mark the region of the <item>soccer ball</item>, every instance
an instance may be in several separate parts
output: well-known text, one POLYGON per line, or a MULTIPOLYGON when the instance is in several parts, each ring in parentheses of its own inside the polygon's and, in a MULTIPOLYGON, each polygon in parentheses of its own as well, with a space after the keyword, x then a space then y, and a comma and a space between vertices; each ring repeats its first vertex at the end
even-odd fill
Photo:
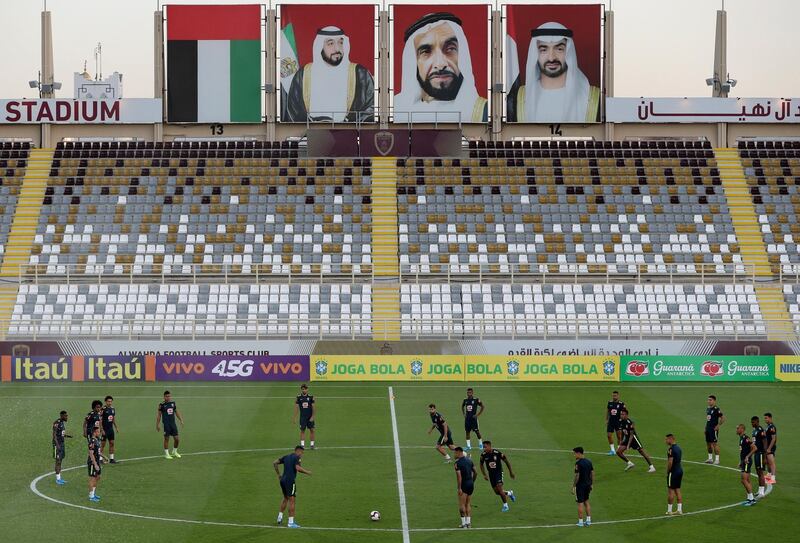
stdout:
POLYGON ((370 519, 373 521, 379 521, 381 517, 379 511, 371 511, 370 514, 370 519))

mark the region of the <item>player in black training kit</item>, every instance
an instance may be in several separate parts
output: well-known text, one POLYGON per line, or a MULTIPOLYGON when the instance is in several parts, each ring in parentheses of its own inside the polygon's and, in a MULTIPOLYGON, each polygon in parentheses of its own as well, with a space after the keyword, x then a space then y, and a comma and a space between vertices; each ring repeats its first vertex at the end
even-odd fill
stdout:
POLYGON ((777 431, 775 426, 773 423, 772 414, 768 412, 764 414, 765 423, 767 423, 766 433, 767 437, 767 465, 769 472, 766 477, 767 484, 776 484, 776 471, 775 456, 777 445, 777 431))
POLYGON ((767 435, 760 423, 759 419, 756 415, 751 418, 751 425, 753 429, 752 434, 752 440, 756 447, 756 452, 754 456, 754 461, 759 483, 757 498, 759 499, 765 497, 766 480, 765 476, 766 466, 767 440, 767 435))
POLYGON ((673 434, 666 434, 665 442, 668 446, 667 457, 667 485, 668 489, 667 510, 666 515, 673 515, 673 502, 677 500, 677 515, 683 514, 682 503, 681 486, 683 474, 682 465, 682 450, 677 444, 673 434))
POLYGON ((631 469, 636 465, 624 455, 625 451, 631 449, 638 451, 641 456, 646 460, 649 466, 648 472, 652 473, 656 471, 654 466, 650 458, 647 454, 637 435, 634 423, 628 416, 628 411, 626 407, 620 410, 621 420, 620 427, 622 434, 622 441, 616 453, 626 463, 625 472, 631 469))
POLYGON ((101 465, 103 457, 100 452, 101 444, 101 429, 98 427, 94 427, 88 439, 88 456, 87 460, 88 478, 89 500, 95 502, 100 502, 100 497, 96 495, 96 490, 101 474, 101 465))
POLYGON ((620 401, 619 396, 619 391, 612 391, 612 398, 607 404, 606 412, 605 416, 607 437, 610 449, 608 455, 613 456, 616 452, 615 450, 613 436, 616 435, 617 439, 617 446, 621 443, 622 434, 620 428, 620 411, 626 407, 625 403, 620 401))
POLYGON ((301 387, 301 394, 296 397, 294 414, 293 419, 293 423, 297 421, 298 412, 300 416, 300 445, 305 447, 305 432, 307 428, 310 433, 310 448, 315 450, 315 417, 316 409, 314 396, 308 394, 308 386, 304 383, 301 387))
POLYGON ((183 429, 184 423, 181 413, 177 410, 176 403, 172 400, 170 391, 166 390, 163 395, 164 399, 158 406, 157 410, 156 427, 157 432, 160 432, 160 424, 163 418, 164 428, 164 436, 163 445, 165 458, 169 460, 182 457, 178 452, 179 441, 180 442, 177 425, 175 419, 179 420, 183 429), (169 441, 170 435, 173 439, 173 450, 171 455, 169 451, 169 441))
POLYGON ((281 503, 277 520, 277 524, 281 524, 283 519, 283 515, 288 504, 289 514, 287 526, 290 528, 301 528, 294 522, 296 497, 296 476, 297 472, 311 475, 311 471, 304 469, 300 464, 305 449, 301 445, 294 448, 294 452, 277 459, 273 462, 273 466, 278 477, 283 497, 281 503), (278 466, 282 464, 284 467, 283 474, 280 473, 278 466))
POLYGON ((718 441, 719 427, 725 422, 725 418, 719 407, 715 404, 717 400, 715 395, 709 395, 707 401, 705 435, 706 445, 707 443, 708 459, 704 462, 707 464, 719 464, 719 446, 718 441))
POLYGON ((508 499, 510 498, 513 503, 516 499, 512 490, 505 491, 503 487, 503 470, 502 463, 505 462, 511 478, 515 478, 514 472, 505 454, 496 449, 493 449, 491 441, 487 440, 483 442, 483 452, 480 458, 480 469, 485 480, 489 481, 491 486, 495 493, 500 497, 503 504, 501 512, 505 512, 509 511, 508 499))
POLYGON ((101 453, 104 452, 106 442, 109 442, 109 457, 112 464, 116 463, 115 458, 115 433, 119 431, 116 420, 116 410, 113 406, 113 397, 109 395, 104 398, 105 404, 102 410, 102 421, 103 435, 101 453))
POLYGON ((479 441, 479 447, 483 449, 482 438, 478 424, 478 418, 483 412, 485 407, 482 401, 478 398, 474 397, 474 392, 472 388, 467 388, 467 397, 462 402, 461 412, 465 418, 465 427, 466 451, 471 450, 471 443, 470 436, 471 432, 475 433, 479 441))
POLYGON ((471 459, 464 454, 464 450, 460 447, 455 447, 455 454, 456 460, 455 467, 457 482, 457 490, 461 520, 460 528, 471 528, 471 497, 474 491, 474 481, 477 475, 474 465, 471 459))
POLYGON ((750 476, 752 465, 752 456, 757 452, 757 447, 746 433, 744 424, 738 424, 736 431, 739 438, 740 461, 739 466, 741 473, 741 482, 747 493, 747 498, 743 505, 747 506, 751 506, 756 503, 752 491, 752 486, 750 480, 750 476))
POLYGON ((66 483, 61 476, 61 468, 62 462, 65 457, 65 438, 71 438, 72 436, 66 433, 66 423, 68 420, 68 413, 62 410, 58 419, 53 422, 52 431, 53 457, 55 461, 55 465, 54 469, 56 476, 56 484, 61 485, 66 483))
POLYGON ((83 424, 83 436, 90 440, 94 428, 100 428, 102 431, 102 403, 99 399, 92 402, 92 410, 85 416, 83 424))
POLYGON ((589 497, 592 490, 594 479, 593 465, 590 460, 584 457, 584 449, 581 447, 574 447, 573 452, 576 459, 572 489, 572 493, 576 496, 576 500, 578 511, 578 521, 577 526, 581 527, 586 526, 591 526, 591 510, 589 501, 589 497), (585 522, 584 519, 584 509, 585 511, 585 522))
POLYGON ((433 426, 428 431, 429 436, 434 429, 438 429, 440 436, 437 441, 436 448, 445 458, 445 463, 451 463, 451 458, 444 448, 446 445, 451 451, 455 448, 453 443, 452 434, 449 426, 441 414, 437 412, 435 404, 431 403, 429 406, 429 412, 433 426))

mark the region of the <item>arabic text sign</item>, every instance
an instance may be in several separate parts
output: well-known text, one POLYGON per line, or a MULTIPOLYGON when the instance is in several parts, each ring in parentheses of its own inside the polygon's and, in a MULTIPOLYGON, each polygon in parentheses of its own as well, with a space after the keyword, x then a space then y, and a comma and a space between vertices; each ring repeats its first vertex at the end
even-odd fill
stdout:
POLYGON ((800 98, 712 98, 708 97, 688 98, 606 98, 606 121, 614 123, 712 123, 716 122, 735 123, 800 123, 800 98))
POLYGON ((71 99, 0 99, 0 124, 34 124, 43 123, 66 124, 113 124, 136 123, 149 124, 162 122, 162 100, 158 99, 133 98, 129 99, 91 101, 71 99))

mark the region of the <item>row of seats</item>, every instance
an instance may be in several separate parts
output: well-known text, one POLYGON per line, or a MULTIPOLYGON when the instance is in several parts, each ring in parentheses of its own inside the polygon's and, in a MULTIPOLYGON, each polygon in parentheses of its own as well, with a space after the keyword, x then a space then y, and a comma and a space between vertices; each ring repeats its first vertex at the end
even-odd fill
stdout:
POLYGON ((484 333, 499 335, 523 334, 528 335, 705 335, 764 334, 766 329, 753 287, 749 285, 725 285, 643 284, 639 285, 605 284, 466 284, 458 285, 415 284, 402 286, 401 296, 402 333, 409 335, 468 335, 484 333))
MULTIPOLYGON (((59 141, 56 146, 56 150, 90 150, 143 149, 298 149, 299 145, 297 141, 284 140, 280 141, 240 140, 211 140, 209 141, 164 141, 160 142, 144 141, 59 141)), ((13 147, 17 148, 27 148, 25 147, 13 147)))
POLYGON ((711 149, 711 142, 698 140, 634 140, 612 141, 578 140, 525 140, 501 141, 469 140, 469 149, 707 149, 711 149))
POLYGON ((22 285, 15 304, 9 335, 52 334, 91 335, 137 334, 197 335, 222 333, 260 335, 368 335, 371 330, 371 286, 355 284, 242 284, 108 284, 92 285, 62 284, 58 285, 22 285))

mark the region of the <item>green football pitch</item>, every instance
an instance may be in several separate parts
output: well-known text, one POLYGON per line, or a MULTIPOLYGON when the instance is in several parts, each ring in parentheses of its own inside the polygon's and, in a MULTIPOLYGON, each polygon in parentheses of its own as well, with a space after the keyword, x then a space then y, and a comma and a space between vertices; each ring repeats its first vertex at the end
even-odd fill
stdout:
MULTIPOLYGON (((457 445, 464 442, 460 405, 466 387, 459 384, 407 383, 337 383, 311 384, 317 400, 317 450, 307 451, 302 463, 313 475, 298 475, 297 521, 303 528, 296 531, 274 525, 281 494, 271 463, 298 443, 298 431, 291 421, 296 384, 161 384, 81 384, 59 385, 3 384, 0 388, 2 479, 0 490, 0 540, 9 542, 48 541, 202 542, 211 541, 430 542, 463 538, 457 507, 455 473, 434 450, 427 404, 434 401, 451 425, 457 445), (97 505, 87 500, 85 441, 79 437, 82 420, 92 401, 108 394, 114 395, 118 413, 117 464, 104 466, 97 505), (169 388, 185 419, 179 460, 164 461, 160 434, 155 431, 156 408, 164 388, 169 388), (68 431, 77 437, 68 441, 64 487, 54 484, 50 426, 62 408, 70 413, 68 431), (389 386, 393 386, 402 476, 397 464, 389 386), (370 510, 381 511, 380 522, 369 521, 370 510), (401 504, 401 478, 406 508, 401 504)), ((789 384, 659 384, 475 384, 476 395, 487 405, 480 422, 484 435, 509 456, 518 478, 506 484, 519 497, 509 513, 500 513, 501 502, 480 477, 473 498, 471 542, 548 540, 553 541, 723 541, 755 537, 759 531, 778 541, 800 541, 794 522, 800 501, 800 470, 792 459, 800 444, 796 410, 800 402, 800 387, 789 384), (741 507, 744 493, 739 481, 736 424, 771 410, 778 429, 778 484, 754 508, 741 507), (654 458, 658 473, 647 473, 644 461, 634 453, 635 470, 625 473, 621 459, 607 456, 603 409, 612 389, 619 388, 647 450, 654 458), (596 481, 591 498, 594 526, 577 528, 575 504, 570 492, 574 459, 570 449, 581 444, 594 464, 596 481), (664 436, 674 432, 684 452, 684 516, 666 518, 664 436), (722 466, 705 466, 704 428, 706 395, 715 393, 728 420, 720 431, 722 466)))

